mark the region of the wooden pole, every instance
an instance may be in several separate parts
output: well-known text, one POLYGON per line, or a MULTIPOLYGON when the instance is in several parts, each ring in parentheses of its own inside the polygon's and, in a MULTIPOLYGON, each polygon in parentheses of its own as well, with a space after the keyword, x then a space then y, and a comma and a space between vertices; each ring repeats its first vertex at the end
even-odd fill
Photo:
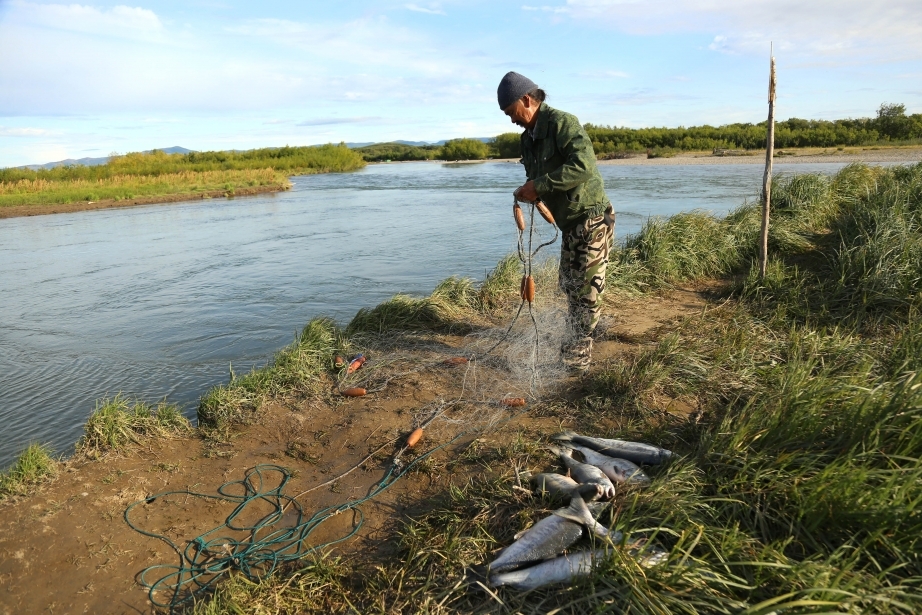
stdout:
POLYGON ((772 54, 770 61, 770 74, 768 100, 767 140, 765 169, 763 178, 762 201, 762 221, 760 241, 760 279, 764 278, 766 273, 768 254, 768 238, 773 160, 774 138, 774 110, 776 82, 775 60, 772 54))

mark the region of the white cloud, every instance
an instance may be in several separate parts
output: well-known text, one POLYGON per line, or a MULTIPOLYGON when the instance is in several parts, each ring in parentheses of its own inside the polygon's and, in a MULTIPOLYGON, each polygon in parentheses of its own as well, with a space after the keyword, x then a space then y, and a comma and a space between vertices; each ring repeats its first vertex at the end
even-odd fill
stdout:
POLYGON ((439 5, 431 5, 431 8, 427 8, 419 6, 415 4, 407 4, 403 7, 411 11, 435 15, 446 15, 446 13, 437 6, 439 5))
POLYGON ((24 128, 11 128, 0 126, 0 137, 43 137, 51 135, 55 133, 44 129, 23 127, 24 128))
POLYGON ((628 78, 631 76, 629 74, 623 71, 613 70, 603 70, 596 73, 584 73, 583 76, 591 78, 616 79, 628 78))
POLYGON ((536 6, 524 5, 520 8, 525 11, 536 11, 554 13, 560 14, 561 13, 566 13, 570 12, 568 8, 564 6, 536 6))
POLYGON ((307 127, 344 124, 364 123, 382 119, 378 117, 349 117, 347 118, 321 118, 310 120, 305 120, 297 123, 296 126, 307 127))
POLYGON ((8 20, 29 26, 62 31, 66 31, 121 38, 136 38, 147 39, 159 37, 163 30, 163 23, 153 11, 143 8, 118 5, 110 9, 101 9, 93 6, 76 4, 37 4, 15 0, 8 5, 9 14, 8 20))
POLYGON ((149 10, 124 6, 104 10, 81 5, 46 5, 18 2, 5 12, 0 40, 0 57, 18 59, 0 63, 0 116, 71 115, 84 113, 133 112, 137 113, 216 112, 302 106, 307 102, 373 102, 381 98, 420 105, 472 94, 470 83, 480 78, 477 63, 442 40, 394 23, 385 17, 366 17, 346 22, 305 22, 275 19, 253 19, 225 28, 190 29, 171 25, 149 10))
POLYGON ((922 3, 917 0, 780 0, 738 0, 731 2, 720 0, 644 0, 568 0, 565 5, 547 8, 566 9, 577 20, 607 25, 629 33, 644 35, 677 32, 702 32, 716 34, 710 49, 726 53, 767 54, 770 42, 789 56, 840 56, 877 61, 881 59, 906 60, 922 57, 922 3))

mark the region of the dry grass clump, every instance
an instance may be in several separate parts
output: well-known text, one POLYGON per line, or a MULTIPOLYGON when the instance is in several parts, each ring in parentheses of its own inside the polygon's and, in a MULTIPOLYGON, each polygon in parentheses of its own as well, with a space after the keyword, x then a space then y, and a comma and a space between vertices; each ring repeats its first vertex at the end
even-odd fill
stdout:
POLYGON ((319 393, 323 386, 320 376, 332 363, 332 359, 337 350, 347 345, 346 338, 330 318, 315 318, 308 323, 292 344, 278 352, 269 365, 239 377, 233 374, 228 384, 214 387, 205 394, 200 401, 198 412, 199 425, 208 429, 222 431, 235 424, 246 424, 253 420, 262 403, 272 396, 319 393))
POLYGON ((58 462, 52 457, 52 453, 49 447, 36 443, 32 443, 18 456, 16 460, 5 473, 0 473, 0 500, 10 496, 30 494, 40 485, 56 476, 58 469, 58 462))
POLYGON ((165 403, 150 405, 143 402, 132 402, 119 394, 113 398, 100 401, 84 427, 84 434, 75 447, 78 453, 94 458, 110 451, 119 451, 131 444, 138 444, 147 438, 155 437, 164 438, 187 433, 191 427, 188 421, 177 406, 165 403))

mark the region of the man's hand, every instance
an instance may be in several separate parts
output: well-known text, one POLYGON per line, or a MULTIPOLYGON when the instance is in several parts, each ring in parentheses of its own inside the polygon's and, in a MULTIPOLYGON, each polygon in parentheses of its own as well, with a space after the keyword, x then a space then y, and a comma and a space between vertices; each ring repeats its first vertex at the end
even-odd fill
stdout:
POLYGON ((515 190, 514 195, 516 198, 522 201, 526 201, 532 203, 538 200, 539 196, 535 188, 533 180, 530 180, 515 190))

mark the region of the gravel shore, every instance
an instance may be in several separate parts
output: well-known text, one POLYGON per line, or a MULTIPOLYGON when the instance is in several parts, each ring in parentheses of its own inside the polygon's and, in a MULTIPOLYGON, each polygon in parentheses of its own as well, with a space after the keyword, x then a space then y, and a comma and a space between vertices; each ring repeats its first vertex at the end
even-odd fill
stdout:
MULTIPOLYGON (((774 165, 806 163, 850 163, 854 162, 875 163, 914 163, 922 161, 922 147, 915 148, 899 148, 871 149, 849 148, 844 151, 830 150, 826 154, 821 150, 815 151, 797 152, 792 155, 781 155, 774 158, 774 165)), ((695 152, 681 153, 669 158, 658 158, 648 159, 642 156, 632 158, 598 161, 598 165, 713 165, 750 164, 765 165, 765 151, 741 156, 715 156, 709 153, 695 152)))

